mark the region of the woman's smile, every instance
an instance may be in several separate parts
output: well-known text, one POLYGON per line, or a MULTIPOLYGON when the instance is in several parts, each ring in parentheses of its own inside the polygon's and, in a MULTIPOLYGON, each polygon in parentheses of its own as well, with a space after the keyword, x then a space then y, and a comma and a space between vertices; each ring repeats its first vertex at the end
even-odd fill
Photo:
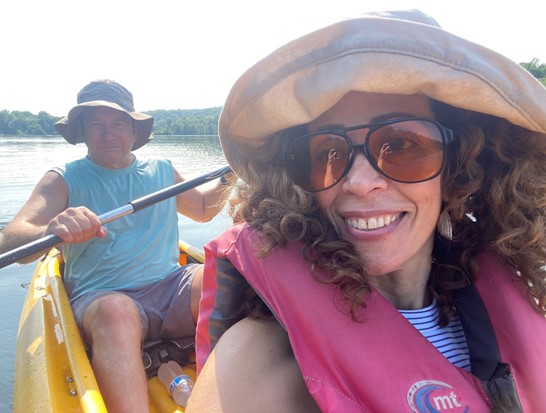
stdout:
POLYGON ((346 218, 346 223, 349 227, 354 229, 370 231, 385 227, 401 218, 401 214, 384 214, 386 215, 373 216, 369 218, 346 218))

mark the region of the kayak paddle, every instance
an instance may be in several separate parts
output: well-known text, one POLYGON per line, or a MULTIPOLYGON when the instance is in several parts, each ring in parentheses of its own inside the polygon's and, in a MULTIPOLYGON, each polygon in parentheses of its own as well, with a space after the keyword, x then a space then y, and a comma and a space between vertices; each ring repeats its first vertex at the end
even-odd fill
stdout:
MULTIPOLYGON (((165 188, 130 202, 123 206, 99 215, 99 216, 102 225, 125 216, 136 212, 198 186, 231 172, 229 165, 206 174, 165 188)), ((48 249, 63 243, 62 239, 54 234, 50 234, 0 255, 0 269, 22 259, 33 255, 43 250, 48 249)))

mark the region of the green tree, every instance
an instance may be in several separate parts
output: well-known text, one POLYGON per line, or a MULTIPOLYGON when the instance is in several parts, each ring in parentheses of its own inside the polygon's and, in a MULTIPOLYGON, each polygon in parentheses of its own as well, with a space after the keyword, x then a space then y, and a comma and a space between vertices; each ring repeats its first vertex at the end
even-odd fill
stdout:
POLYGON ((0 110, 0 133, 1 133, 5 134, 7 130, 7 126, 9 121, 10 113, 10 112, 6 110, 2 110, 1 112, 0 110))
POLYGON ((529 62, 523 62, 519 64, 532 74, 536 78, 546 87, 546 64, 541 64, 538 58, 534 58, 529 62))
POLYGON ((9 135, 52 135, 57 134, 54 128, 54 123, 60 118, 51 116, 46 112, 40 112, 37 116, 27 111, 12 111, 2 110, 0 113, 0 134, 9 135))
POLYGON ((38 122, 45 134, 50 135, 56 135, 57 133, 56 129, 54 127, 55 122, 56 122, 60 119, 57 117, 55 117, 41 110, 38 114, 38 122))
POLYGON ((197 109, 159 110, 150 111, 146 113, 154 117, 154 134, 159 135, 218 135, 218 128, 217 128, 221 107, 213 107, 215 108, 197 109))

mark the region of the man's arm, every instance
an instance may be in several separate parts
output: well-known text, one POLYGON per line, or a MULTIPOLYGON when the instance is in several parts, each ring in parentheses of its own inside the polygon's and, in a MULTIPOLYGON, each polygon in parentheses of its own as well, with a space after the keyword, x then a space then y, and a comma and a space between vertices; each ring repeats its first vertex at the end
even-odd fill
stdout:
MULTIPOLYGON (((215 180, 200 187, 189 190, 182 193, 177 196, 177 208, 178 212, 198 222, 205 222, 209 221, 221 211, 227 199, 226 186, 219 180, 215 180)), ((176 169, 173 168, 176 183, 184 182, 185 180, 176 169)), ((227 178, 231 181, 236 178, 231 172, 227 178)))
MULTIPOLYGON (((66 209, 68 198, 68 190, 65 180, 58 174, 51 171, 45 174, 38 183, 27 201, 11 222, 3 230, 0 239, 0 253, 6 252, 49 234, 54 234, 60 237, 65 243, 84 242, 95 236, 103 237, 107 234, 101 227, 99 218, 85 207, 72 208, 66 209)), ((22 259, 22 263, 30 262, 42 256, 43 251, 30 257, 22 259)))

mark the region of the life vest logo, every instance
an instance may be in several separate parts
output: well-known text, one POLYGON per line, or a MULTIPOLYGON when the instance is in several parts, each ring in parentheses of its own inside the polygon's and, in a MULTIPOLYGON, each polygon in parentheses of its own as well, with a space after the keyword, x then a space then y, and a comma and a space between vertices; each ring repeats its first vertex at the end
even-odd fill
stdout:
POLYGON ((410 407, 414 413, 439 413, 443 412, 456 413, 464 413, 469 411, 468 406, 464 402, 459 392, 449 385, 440 381, 428 380, 420 381, 412 385, 409 390, 407 396, 407 400, 410 407))

